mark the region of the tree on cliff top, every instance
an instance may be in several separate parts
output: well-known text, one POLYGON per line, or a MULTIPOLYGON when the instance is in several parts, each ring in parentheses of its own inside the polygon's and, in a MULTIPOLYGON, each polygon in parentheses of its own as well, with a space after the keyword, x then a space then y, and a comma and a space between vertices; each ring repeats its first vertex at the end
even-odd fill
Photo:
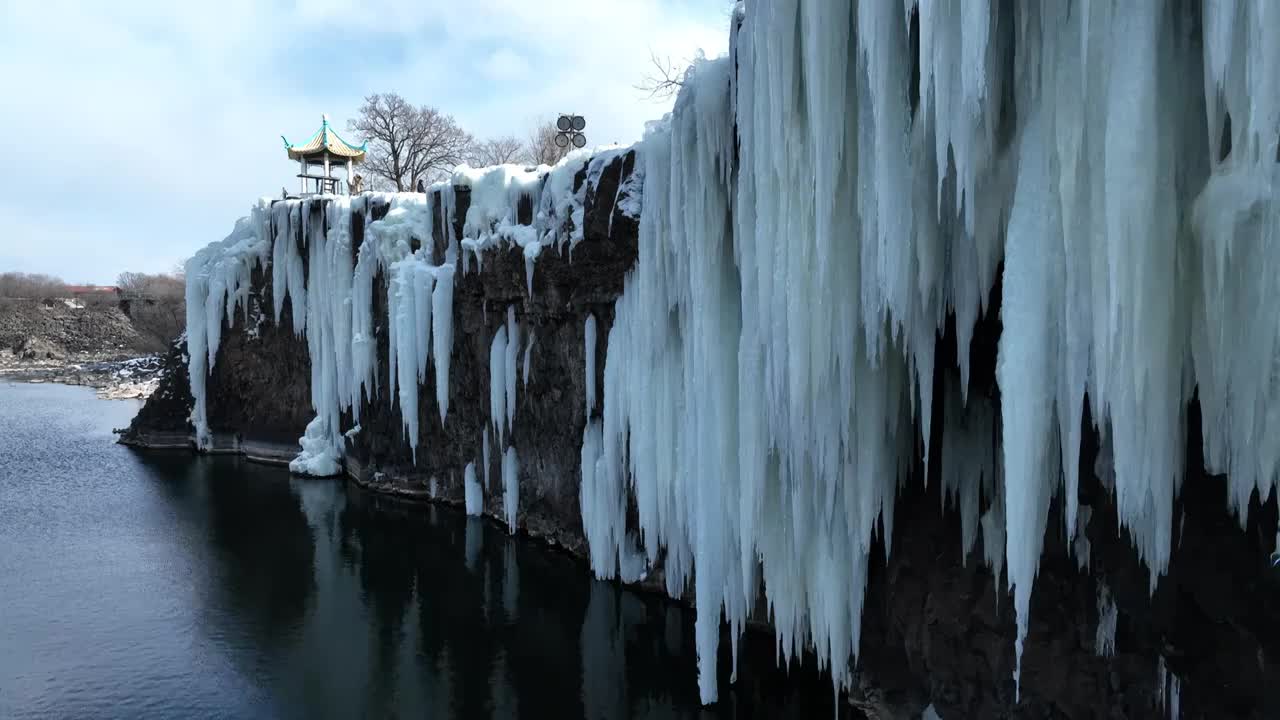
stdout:
MULTIPOLYGON (((634 86, 638 90, 647 94, 649 99, 657 101, 666 101, 675 97, 686 82, 687 76, 692 70, 694 60, 686 59, 674 63, 670 57, 660 58, 651 49, 650 53, 653 69, 642 78, 641 82, 634 86)), ((700 50, 696 58, 704 57, 700 50)))
POLYGON ((554 165, 574 148, 567 144, 562 147, 555 142, 558 131, 554 122, 548 121, 537 125, 530 134, 527 146, 527 160, 536 165, 542 164, 554 165))
POLYGON ((515 136, 506 136, 491 139, 481 142, 475 143, 468 154, 467 163, 474 167, 483 167, 504 164, 520 164, 528 161, 525 144, 515 136))
POLYGON ((376 93, 366 97, 357 119, 349 121, 349 129, 370 146, 362 169, 372 185, 393 188, 398 191, 409 191, 415 188, 419 180, 430 182, 447 173, 466 158, 473 139, 457 123, 452 116, 445 114, 430 106, 414 106, 396 93, 376 93))

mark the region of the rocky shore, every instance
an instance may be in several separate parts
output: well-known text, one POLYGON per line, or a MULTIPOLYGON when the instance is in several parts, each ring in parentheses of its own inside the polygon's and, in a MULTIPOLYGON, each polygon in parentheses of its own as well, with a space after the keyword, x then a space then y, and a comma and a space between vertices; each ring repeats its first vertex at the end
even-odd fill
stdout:
POLYGON ((94 388, 102 399, 147 399, 155 390, 164 371, 162 356, 156 355, 119 359, 91 353, 55 359, 24 359, 7 350, 0 350, 0 381, 27 383, 54 383, 83 386, 94 388))
POLYGON ((84 302, 69 298, 22 299, 0 297, 0 382, 55 383, 93 387, 105 399, 147 399, 154 391, 165 368, 162 355, 151 352, 151 345, 134 327, 128 315, 116 304, 108 302, 84 302))

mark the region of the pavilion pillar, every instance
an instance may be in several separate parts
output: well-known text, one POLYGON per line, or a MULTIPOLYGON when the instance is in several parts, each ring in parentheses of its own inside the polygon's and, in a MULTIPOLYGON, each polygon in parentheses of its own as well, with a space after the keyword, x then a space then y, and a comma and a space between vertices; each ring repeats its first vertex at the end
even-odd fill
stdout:
POLYGON ((348 185, 348 194, 350 194, 351 183, 353 182, 353 163, 352 158, 348 157, 346 162, 347 168, 346 176, 348 185))
POLYGON ((306 177, 307 171, 305 158, 300 158, 300 194, 306 192, 306 177))

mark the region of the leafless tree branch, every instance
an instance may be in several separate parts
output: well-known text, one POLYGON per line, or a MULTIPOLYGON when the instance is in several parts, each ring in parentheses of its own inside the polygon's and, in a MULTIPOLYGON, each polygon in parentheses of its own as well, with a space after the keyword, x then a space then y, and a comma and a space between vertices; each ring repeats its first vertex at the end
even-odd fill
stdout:
POLYGON ((474 167, 481 167, 511 163, 522 163, 527 162, 527 155, 525 143, 515 136, 505 136, 490 139, 474 144, 469 153, 467 162, 474 167))
POLYGON ((643 77, 640 83, 633 87, 638 90, 647 94, 648 98, 655 100, 666 100, 676 95, 684 84, 690 68, 690 62, 686 60, 678 64, 672 62, 670 57, 660 58, 651 50, 651 63, 654 69, 643 77))
POLYGON ((431 182, 448 172, 464 158, 473 141, 452 117, 429 106, 416 107, 394 92, 366 96, 357 118, 348 123, 348 127, 360 140, 370 143, 362 173, 372 189, 386 188, 404 192, 414 189, 419 181, 431 182))
POLYGON ((148 342, 153 349, 160 350, 168 346, 185 328, 185 280, 179 273, 155 274, 127 272, 120 274, 117 280, 120 306, 129 317, 133 326, 148 342))
POLYGON ((0 297, 25 298, 41 298, 62 296, 66 293, 67 284, 59 278, 44 274, 36 274, 16 272, 5 272, 0 274, 0 297))
POLYGON ((527 143, 526 158, 530 163, 537 165, 543 164, 554 165, 569 153, 573 148, 568 145, 561 147, 555 142, 558 131, 554 122, 546 121, 538 124, 531 132, 527 143))

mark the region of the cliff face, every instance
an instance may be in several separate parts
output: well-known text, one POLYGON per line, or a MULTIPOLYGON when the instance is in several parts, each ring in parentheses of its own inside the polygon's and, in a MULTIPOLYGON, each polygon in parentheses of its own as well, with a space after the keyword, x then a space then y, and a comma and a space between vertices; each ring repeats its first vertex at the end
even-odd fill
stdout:
MULTIPOLYGON (((295 333, 287 312, 277 324, 262 302, 271 295, 271 272, 261 268, 254 270, 246 311, 225 319, 224 338, 208 378, 209 398, 208 418, 214 435, 213 452, 245 452, 245 438, 267 453, 249 453, 260 459, 287 460, 297 453, 297 440, 313 414, 310 401, 310 364, 306 340, 295 333)), ((190 386, 187 342, 180 340, 165 357, 165 372, 158 387, 121 438, 122 443, 147 448, 193 448, 191 416, 193 402, 190 386)))
MULTIPOLYGON (((517 246, 484 253, 482 270, 471 260, 472 271, 455 275, 447 420, 441 425, 434 367, 418 389, 419 444, 415 455, 405 439, 400 405, 386 397, 384 376, 377 397, 362 403, 359 433, 347 439, 349 465, 357 481, 386 492, 463 503, 463 470, 471 462, 485 491, 485 512, 501 518, 503 505, 502 456, 505 445, 514 447, 519 459, 519 525, 532 534, 581 554, 585 552, 579 507, 579 468, 586 399, 585 324, 592 315, 600 331, 596 334, 597 385, 602 385, 605 342, 625 274, 635 261, 637 220, 616 207, 618 185, 634 171, 635 154, 629 153, 610 163, 586 195, 583 220, 584 239, 574 247, 545 248, 537 259, 529 297, 524 253, 517 246), (517 396, 511 434, 500 443, 490 412, 492 338, 508 321, 509 311, 522 330, 517 396), (487 431, 489 447, 486 468, 484 440, 487 431), (524 356, 532 333, 532 348, 524 356)), ((375 281, 374 317, 387 317, 385 277, 375 281)), ((378 367, 387 368, 388 340, 385 331, 377 334, 378 367)), ((459 193, 455 215, 465 217, 468 198, 459 193)), ((437 247, 435 255, 442 260, 445 248, 437 247)), ((344 416, 344 428, 355 423, 344 416)))
MULTIPOLYGON (((1169 571, 1150 593, 1148 569, 1137 560, 1129 533, 1120 527, 1112 491, 1093 469, 1102 449, 1097 433, 1086 432, 1081 455, 1080 505, 1089 508, 1074 548, 1064 538, 1061 496, 1052 504, 1044 554, 1032 599, 1031 619, 1022 661, 1020 702, 1014 684, 1016 618, 1005 578, 982 563, 982 542, 966 559, 960 546, 961 516, 941 495, 940 438, 935 435, 927 484, 920 466, 898 495, 899 520, 888 559, 877 541, 868 580, 859 668, 860 685, 852 700, 872 717, 913 716, 929 703, 945 718, 1268 718, 1280 711, 1280 618, 1270 609, 1280 587, 1280 575, 1268 565, 1277 507, 1275 498, 1260 504, 1255 494, 1245 531, 1227 510, 1227 479, 1203 473, 1199 403, 1191 404, 1185 449, 1188 478, 1175 508, 1175 546, 1169 571)), ((999 398, 994 365, 1000 334, 1001 292, 997 283, 988 315, 979 321, 971 350, 973 372, 970 398, 999 398)), ((956 351, 953 323, 938 341, 939 365, 947 368, 956 351)), ((941 426, 949 397, 934 407, 934 428, 941 426)), ((938 370, 934 383, 940 392, 947 371, 938 370)))
MULTIPOLYGON (((620 207, 619 186, 635 172, 635 153, 618 154, 589 184, 584 169, 574 180, 575 190, 585 185, 581 243, 545 248, 537 259, 529 297, 525 255, 516 245, 484 252, 481 265, 470 257, 470 271, 455 275, 447 421, 441 425, 434 367, 418 389, 419 444, 415 453, 406 440, 401 406, 388 392, 387 277, 381 272, 374 279, 373 304, 377 364, 376 391, 361 402, 359 430, 346 437, 347 471, 356 482, 387 493, 463 504, 463 469, 471 462, 484 488, 486 514, 503 517, 503 449, 514 446, 519 460, 519 525, 532 535, 585 555, 579 504, 580 453, 586 402, 585 327, 588 316, 596 321, 596 384, 602 386, 607 337, 625 274, 636 259, 637 220, 620 207), (490 351, 495 333, 507 323, 510 312, 522 329, 517 397, 511 433, 500 442, 490 414, 490 351), (487 432, 489 445, 487 469, 484 439, 487 432)), ((269 266, 253 268, 246 307, 224 319, 221 342, 207 382, 208 422, 213 435, 212 452, 242 452, 262 460, 286 461, 297 453, 297 441, 316 412, 311 406, 311 371, 307 339, 295 333, 288 299, 277 324, 271 311, 272 271, 269 266)), ((181 447, 193 444, 186 346, 171 351, 165 380, 121 440, 139 447, 181 447)), ((470 201, 468 192, 456 193, 457 236, 470 201)), ((353 245, 364 242, 365 217, 353 214, 353 245)), ((368 218, 376 222, 387 214, 388 204, 374 200, 368 218)), ((518 212, 521 225, 531 223, 533 208, 525 206, 518 212)), ((349 411, 343 416, 343 430, 358 425, 349 411)), ((436 262, 443 262, 445 246, 431 247, 436 262)), ((446 237, 437 215, 434 237, 446 237)))
MULTIPOLYGON (((1269 539, 1261 529, 1275 522, 1275 501, 1253 506, 1246 532, 1226 513, 1222 478, 1189 477, 1175 513, 1181 518, 1170 572, 1149 597, 1146 571, 1135 559, 1128 535, 1119 529, 1111 493, 1090 469, 1099 450, 1096 436, 1086 438, 1079 502, 1093 510, 1083 525, 1090 567, 1082 570, 1059 532, 1051 529, 1036 585, 1018 702, 1013 684, 1015 617, 1003 575, 994 578, 977 549, 966 558, 959 543, 961 518, 940 496, 941 437, 946 400, 935 402, 930 478, 919 463, 901 487, 891 555, 877 541, 869 574, 857 682, 849 698, 855 713, 873 717, 917 716, 930 703, 944 717, 1167 717, 1176 703, 1184 717, 1272 717, 1280 708, 1275 657, 1280 651, 1280 625, 1268 607, 1278 582, 1268 563, 1269 539), (1107 641, 1115 643, 1112 657, 1099 654, 1107 641)), ((484 512, 502 518, 501 448, 489 414, 491 341, 511 310, 533 340, 527 382, 520 378, 511 440, 519 457, 519 525, 529 534, 586 556, 578 494, 586 389, 585 322, 590 314, 596 321, 597 398, 601 396, 606 341, 624 278, 636 257, 636 221, 615 206, 617 182, 632 171, 632 154, 607 169, 584 207, 584 239, 571 253, 546 250, 538 260, 529 297, 523 255, 517 247, 486 253, 483 268, 456 276, 447 422, 440 424, 432 376, 418 388, 420 440, 415 457, 405 439, 399 405, 387 396, 388 344, 384 320, 377 326, 378 390, 361 404, 360 430, 347 439, 348 473, 375 491, 462 504, 464 467, 472 462, 483 485, 485 428, 490 436, 484 512)), ((269 267, 254 270, 247 309, 228 318, 207 387, 214 449, 287 460, 311 415, 308 343, 294 332, 287 306, 278 325, 270 317, 271 274, 269 267)), ((167 378, 136 419, 123 441, 145 448, 189 444, 191 403, 184 346, 169 353, 167 378)), ((1001 330, 999 285, 971 346, 971 397, 999 403, 994 360, 1001 330)), ((954 372, 955 338, 951 328, 938 342, 937 396, 954 372)), ((387 279, 376 280, 374 318, 386 318, 387 279)), ((1189 469, 1203 466, 1195 434, 1187 439, 1189 469)), ((1055 502, 1049 527, 1061 528, 1060 502, 1055 502)), ((754 618, 768 622, 762 603, 754 618)), ((1191 428, 1200 427, 1193 404, 1191 428)))

